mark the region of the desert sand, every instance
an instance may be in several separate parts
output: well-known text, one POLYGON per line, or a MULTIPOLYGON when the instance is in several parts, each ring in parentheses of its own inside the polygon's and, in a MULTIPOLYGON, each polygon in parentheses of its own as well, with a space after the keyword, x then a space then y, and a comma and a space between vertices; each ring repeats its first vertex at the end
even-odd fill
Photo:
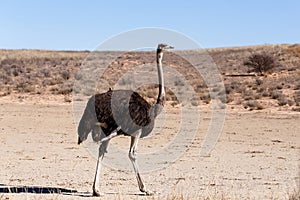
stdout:
MULTIPOLYGON (((101 188, 104 195, 101 199, 287 199, 299 189, 300 163, 300 139, 299 112, 277 111, 273 110, 249 111, 227 109, 224 127, 215 147, 207 157, 199 157, 200 149, 211 120, 209 108, 194 107, 190 109, 198 109, 200 113, 199 127, 196 136, 187 146, 185 153, 172 162, 165 168, 142 174, 142 178, 149 189, 156 191, 156 195, 150 197, 144 196, 139 192, 133 171, 113 168, 108 164, 104 166, 101 175, 101 188)), ((62 103, 58 99, 39 100, 35 97, 25 100, 21 98, 1 97, 0 102, 0 150, 1 154, 0 171, 0 199, 91 199, 93 181, 96 165, 96 159, 84 145, 77 145, 76 119, 74 121, 72 103, 62 103)), ((168 105, 165 109, 165 116, 169 116, 162 129, 154 129, 160 131, 149 138, 141 139, 139 143, 137 154, 154 151, 158 148, 164 149, 167 143, 173 140, 178 130, 178 118, 180 106, 174 107, 168 105)), ((129 138, 123 136, 112 139, 110 147, 117 147, 124 150, 124 154, 126 158, 129 145, 129 138)), ((124 163, 130 163, 129 159, 124 159, 124 163)), ((107 156, 112 152, 109 148, 107 156)), ((153 161, 153 167, 157 164, 153 161)))

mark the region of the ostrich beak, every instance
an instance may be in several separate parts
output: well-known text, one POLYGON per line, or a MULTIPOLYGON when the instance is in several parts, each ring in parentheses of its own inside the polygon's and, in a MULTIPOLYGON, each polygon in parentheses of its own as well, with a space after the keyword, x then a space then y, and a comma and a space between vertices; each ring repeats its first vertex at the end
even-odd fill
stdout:
POLYGON ((167 49, 165 50, 174 49, 174 47, 169 45, 168 45, 164 48, 167 49))

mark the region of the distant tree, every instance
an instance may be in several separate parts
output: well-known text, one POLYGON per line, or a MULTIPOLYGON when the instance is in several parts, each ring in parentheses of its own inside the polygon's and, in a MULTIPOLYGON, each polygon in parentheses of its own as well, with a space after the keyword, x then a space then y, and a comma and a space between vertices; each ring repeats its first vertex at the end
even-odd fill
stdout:
POLYGON ((249 67, 253 69, 253 71, 258 72, 261 76, 264 72, 268 72, 269 71, 276 66, 275 60, 274 60, 273 56, 269 55, 265 53, 261 53, 263 54, 254 54, 248 57, 248 58, 245 62, 244 60, 244 65, 249 67))

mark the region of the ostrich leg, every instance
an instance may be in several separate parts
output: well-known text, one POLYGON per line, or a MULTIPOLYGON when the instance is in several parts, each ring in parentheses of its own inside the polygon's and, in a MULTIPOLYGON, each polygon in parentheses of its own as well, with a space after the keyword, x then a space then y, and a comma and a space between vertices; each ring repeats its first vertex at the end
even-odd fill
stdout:
POLYGON ((121 130, 121 126, 118 126, 117 129, 114 130, 111 134, 106 137, 102 138, 100 141, 102 142, 107 141, 117 136, 118 136, 118 131, 121 130))
POLYGON ((109 142, 109 140, 107 140, 102 142, 99 148, 99 154, 97 163, 96 172, 94 180, 93 189, 93 196, 98 196, 103 195, 100 191, 100 177, 102 162, 104 155, 106 152, 107 147, 109 142))
POLYGON ((131 141, 129 153, 129 158, 131 161, 134 169, 138 184, 140 191, 146 194, 147 195, 152 195, 155 194, 151 191, 146 189, 145 185, 143 183, 139 172, 138 165, 137 165, 135 152, 138 142, 139 138, 141 134, 141 131, 137 131, 139 132, 134 136, 131 136, 131 141))

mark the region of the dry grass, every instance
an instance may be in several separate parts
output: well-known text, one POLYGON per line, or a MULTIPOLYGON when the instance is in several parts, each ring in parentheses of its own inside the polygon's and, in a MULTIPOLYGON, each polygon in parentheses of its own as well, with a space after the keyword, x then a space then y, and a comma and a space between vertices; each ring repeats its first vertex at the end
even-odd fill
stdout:
MULTIPOLYGON (((273 107, 280 107, 287 110, 300 110, 299 106, 300 82, 300 45, 267 45, 250 47, 207 49, 208 52, 218 67, 223 77, 226 91, 226 99, 220 100, 229 104, 232 108, 243 105, 247 109, 263 109, 273 107), (248 67, 244 66, 245 60, 254 54, 261 54, 264 53, 276 58, 276 65, 272 70, 272 74, 264 74, 264 76, 226 76, 231 75, 248 74, 248 67)), ((82 88, 76 88, 75 93, 82 93, 88 96, 94 93, 93 83, 89 83, 82 77, 86 75, 79 72, 81 64, 87 56, 87 61, 96 65, 115 56, 118 52, 99 52, 100 60, 94 55, 88 57, 89 52, 57 51, 23 50, 0 50, 0 95, 4 96, 16 93, 24 93, 42 95, 53 94, 70 96, 73 91, 73 86, 74 80, 80 81, 80 85, 88 86, 82 92, 82 88)), ((120 85, 126 86, 131 84, 132 80, 127 78, 121 78, 123 74, 137 66, 144 65, 150 65, 155 66, 155 54, 152 52, 130 52, 122 54, 118 53, 118 57, 109 66, 106 70, 103 77, 98 84, 105 83, 107 87, 112 87, 119 81, 120 85)), ((197 95, 192 98, 190 103, 194 106, 211 103, 211 97, 208 89, 204 81, 195 69, 189 67, 190 63, 173 53, 167 53, 164 60, 165 64, 182 74, 184 77, 193 88, 197 95)), ((157 92, 157 85, 147 85, 137 89, 143 96, 153 103, 157 92)), ((178 104, 179 102, 174 92, 169 90, 167 93, 167 101, 172 105, 178 104)), ((186 84, 179 80, 174 80, 172 87, 178 88, 179 92, 186 90, 186 84)), ((97 67, 93 73, 97 73, 97 67)), ((216 93, 223 91, 212 91, 216 93)), ((68 97, 66 101, 71 101, 68 97)))

